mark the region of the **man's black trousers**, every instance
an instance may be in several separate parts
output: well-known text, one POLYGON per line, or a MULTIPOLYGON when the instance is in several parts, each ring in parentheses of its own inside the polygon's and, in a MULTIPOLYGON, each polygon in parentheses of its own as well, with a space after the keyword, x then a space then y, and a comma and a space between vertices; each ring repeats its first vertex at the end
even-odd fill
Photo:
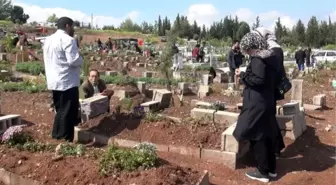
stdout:
POLYGON ((74 127, 77 123, 78 121, 79 99, 79 92, 78 87, 74 87, 64 91, 52 91, 53 97, 53 101, 56 111, 52 133, 52 138, 57 139, 64 139, 72 142, 74 137, 74 127))

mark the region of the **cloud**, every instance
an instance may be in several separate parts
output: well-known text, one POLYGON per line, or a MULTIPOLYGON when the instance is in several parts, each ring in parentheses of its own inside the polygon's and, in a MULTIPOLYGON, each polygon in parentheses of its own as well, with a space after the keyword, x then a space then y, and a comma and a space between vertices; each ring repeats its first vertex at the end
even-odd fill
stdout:
POLYGON ((330 18, 329 17, 330 15, 330 17, 332 21, 336 21, 336 10, 335 10, 329 14, 328 18, 326 19, 330 18))
POLYGON ((267 28, 273 30, 275 26, 275 24, 278 18, 280 17, 281 23, 288 28, 292 28, 296 23, 297 20, 285 14, 281 13, 277 11, 272 11, 261 13, 258 14, 253 12, 252 10, 245 8, 241 8, 234 12, 233 15, 237 15, 241 21, 245 21, 251 25, 255 22, 257 16, 259 16, 261 25, 262 25, 267 28))
MULTIPOLYGON (((291 29, 296 23, 296 19, 289 16, 283 13, 276 11, 272 11, 260 13, 254 13, 251 9, 247 8, 241 8, 230 14, 233 16, 237 15, 240 21, 245 21, 251 25, 255 22, 256 17, 259 16, 261 24, 265 27, 273 30, 275 26, 275 22, 277 21, 278 17, 280 17, 282 24, 291 29)), ((225 16, 224 13, 219 12, 219 10, 212 4, 192 4, 187 10, 184 14, 188 17, 189 21, 192 22, 195 20, 200 25, 205 24, 208 28, 214 21, 218 21, 225 16)), ((335 18, 336 16, 336 10, 335 12, 335 18)))
MULTIPOLYGON (((56 7, 52 8, 43 8, 39 6, 24 3, 15 1, 12 1, 13 4, 16 5, 23 7, 25 13, 29 15, 30 17, 28 21, 29 22, 45 22, 49 16, 55 13, 57 17, 67 16, 73 19, 73 20, 77 20, 81 22, 87 23, 91 22, 91 15, 88 15, 78 10, 71 10, 63 8, 56 7)), ((110 25, 119 26, 121 22, 125 20, 127 18, 131 18, 132 20, 136 20, 139 16, 139 12, 135 11, 132 11, 122 17, 117 17, 98 15, 94 15, 93 18, 93 22, 94 26, 98 25, 98 27, 102 27, 105 25, 110 25)))
POLYGON ((184 15, 186 15, 187 16, 189 21, 192 22, 196 21, 199 25, 205 25, 208 27, 215 21, 217 20, 219 16, 219 12, 215 7, 214 5, 210 4, 194 4, 190 6, 184 15))

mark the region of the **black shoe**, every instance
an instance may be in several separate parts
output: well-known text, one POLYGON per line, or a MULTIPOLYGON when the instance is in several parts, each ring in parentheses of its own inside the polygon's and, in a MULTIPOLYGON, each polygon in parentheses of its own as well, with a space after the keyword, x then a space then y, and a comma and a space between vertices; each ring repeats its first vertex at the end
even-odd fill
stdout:
POLYGON ((268 174, 266 175, 262 175, 264 174, 260 173, 260 171, 256 169, 257 170, 247 172, 245 175, 249 178, 255 180, 262 182, 267 183, 270 181, 268 174))

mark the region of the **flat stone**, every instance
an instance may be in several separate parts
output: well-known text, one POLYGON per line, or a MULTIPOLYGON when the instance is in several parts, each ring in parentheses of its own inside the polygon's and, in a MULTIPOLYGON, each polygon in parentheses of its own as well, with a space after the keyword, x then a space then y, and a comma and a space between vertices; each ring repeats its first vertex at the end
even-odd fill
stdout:
POLYGON ((160 105, 159 105, 161 109, 167 108, 171 105, 170 104, 172 97, 172 92, 168 90, 164 89, 158 89, 153 91, 153 96, 152 100, 155 101, 161 102, 160 103, 160 105))
POLYGON ((214 118, 214 115, 216 111, 211 109, 207 109, 193 108, 191 111, 191 117, 196 118, 202 118, 207 117, 211 120, 215 119, 214 118))
POLYGON ((117 76, 118 74, 118 72, 116 71, 106 71, 105 74, 107 76, 117 76))
POLYGON ((137 145, 141 143, 137 141, 135 141, 122 139, 116 138, 114 138, 113 143, 115 145, 122 147, 128 148, 132 148, 137 145))
POLYGON ((284 115, 288 115, 297 114, 299 111, 300 113, 300 106, 299 102, 290 102, 292 103, 287 103, 282 106, 283 112, 284 115))
POLYGON ((212 106, 212 104, 208 102, 200 101, 199 101, 194 105, 198 108, 211 108, 212 106))
POLYGON ((196 158, 200 158, 201 156, 201 149, 199 148, 195 148, 180 146, 169 145, 169 152, 176 153, 178 154, 191 156, 196 158))
POLYGON ((149 78, 153 77, 153 72, 151 72, 147 71, 143 73, 143 77, 149 78))
POLYGON ((228 123, 230 125, 235 123, 238 119, 239 113, 230 112, 226 111, 218 111, 214 113, 214 121, 218 123, 228 123))
POLYGON ((219 164, 223 164, 232 169, 236 169, 237 158, 236 156, 237 154, 233 152, 229 152, 216 150, 206 149, 202 149, 201 152, 201 159, 204 160, 214 162, 219 164))
POLYGON ((277 121, 281 130, 286 131, 285 136, 285 137, 295 140, 302 135, 302 134, 306 128, 306 125, 304 117, 302 114, 297 114, 295 115, 289 115, 277 116, 277 121))
POLYGON ((313 105, 322 106, 320 107, 325 107, 326 105, 326 94, 320 94, 313 97, 313 105))
POLYGON ((303 104, 304 109, 309 110, 320 110, 323 108, 321 106, 310 104, 303 104))
POLYGON ((137 63, 136 66, 139 67, 145 67, 145 63, 137 63))
POLYGON ((151 101, 143 103, 142 102, 141 106, 144 107, 144 111, 147 112, 154 112, 158 110, 159 110, 159 106, 160 102, 158 101, 151 101))

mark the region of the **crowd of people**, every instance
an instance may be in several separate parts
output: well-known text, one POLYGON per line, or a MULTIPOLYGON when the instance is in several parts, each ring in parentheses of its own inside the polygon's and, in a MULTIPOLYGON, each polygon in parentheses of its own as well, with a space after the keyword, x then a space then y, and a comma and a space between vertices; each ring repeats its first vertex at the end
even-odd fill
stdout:
MULTIPOLYGON (((281 150, 285 147, 276 118, 276 104, 277 100, 284 99, 284 94, 288 91, 290 87, 283 64, 284 60, 283 52, 280 46, 277 42, 274 34, 265 28, 258 28, 244 36, 240 41, 235 41, 229 54, 228 61, 232 76, 245 86, 243 93, 243 106, 237 122, 236 128, 234 132, 234 137, 239 141, 244 140, 248 140, 253 151, 257 162, 257 169, 246 173, 249 178, 265 182, 269 182, 270 178, 276 177, 276 156, 280 156, 281 150), (249 56, 250 61, 245 72, 240 71, 239 67, 242 63, 244 57, 243 53, 249 56)), ((46 38, 43 48, 43 52, 48 89, 52 91, 53 101, 56 111, 52 133, 52 137, 56 139, 65 139, 72 142, 74 135, 74 127, 78 122, 79 98, 79 86, 83 89, 86 98, 98 95, 102 95, 110 97, 113 95, 113 91, 107 90, 105 83, 99 78, 99 74, 97 70, 91 70, 88 75, 88 78, 81 87, 80 80, 80 70, 83 60, 80 55, 78 46, 74 36, 74 21, 66 16, 58 19, 57 26, 58 30, 52 35, 46 38)), ((199 49, 193 51, 194 57, 201 58, 202 54, 199 49)), ((179 52, 175 44, 172 49, 175 55, 179 52)), ((97 44, 102 47, 102 42, 98 39, 97 44)), ((110 40, 106 47, 111 50, 110 40)))
POLYGON ((299 71, 304 71, 306 65, 307 69, 308 68, 315 66, 316 62, 315 61, 315 57, 312 53, 312 51, 310 47, 306 48, 308 49, 304 49, 301 47, 299 47, 297 51, 295 53, 295 58, 297 66, 299 71))

